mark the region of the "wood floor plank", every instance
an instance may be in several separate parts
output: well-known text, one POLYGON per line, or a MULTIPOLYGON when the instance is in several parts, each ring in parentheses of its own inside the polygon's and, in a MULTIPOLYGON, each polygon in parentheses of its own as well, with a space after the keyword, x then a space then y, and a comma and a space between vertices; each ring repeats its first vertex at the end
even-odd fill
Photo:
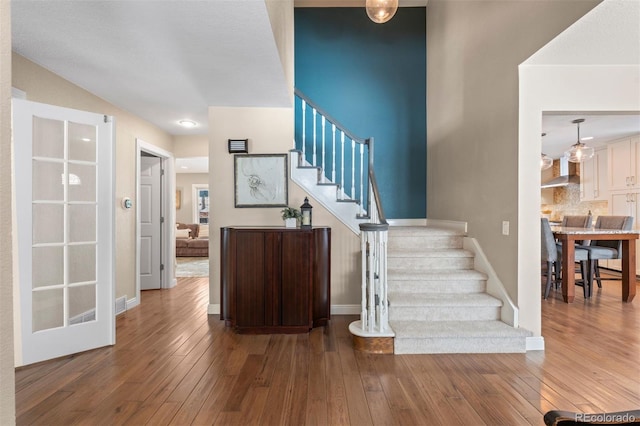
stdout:
POLYGON ((619 282, 605 281, 590 300, 581 300, 579 291, 573 304, 565 304, 558 291, 542 302, 542 332, 547 349, 520 354, 375 355, 354 351, 348 326, 357 316, 333 316, 328 326, 314 329, 309 333, 285 335, 241 335, 226 327, 217 315, 207 315, 209 282, 207 278, 179 278, 176 288, 142 292, 140 305, 117 317, 117 345, 16 369, 16 421, 18 425, 208 425, 300 425, 304 424, 349 425, 542 425, 542 414, 549 410, 560 409, 581 412, 620 411, 640 407, 640 364, 636 355, 640 352, 640 312, 637 302, 621 303, 619 282))
MULTIPOLYGON (((333 351, 325 353, 325 367, 324 372, 326 379, 326 395, 328 415, 328 424, 333 425, 349 425, 349 413, 347 395, 340 360, 340 356, 338 352, 333 351)), ((313 382, 309 385, 316 386, 313 382)))
MULTIPOLYGON (((307 399, 308 399, 306 418, 306 425, 324 425, 328 424, 328 407, 327 401, 328 395, 331 391, 327 387, 329 380, 325 380, 326 375, 325 366, 325 355, 322 351, 322 335, 315 333, 318 338, 314 339, 321 344, 319 345, 320 351, 312 349, 309 355, 309 382, 307 399)), ((315 346, 311 343, 310 347, 315 346)))

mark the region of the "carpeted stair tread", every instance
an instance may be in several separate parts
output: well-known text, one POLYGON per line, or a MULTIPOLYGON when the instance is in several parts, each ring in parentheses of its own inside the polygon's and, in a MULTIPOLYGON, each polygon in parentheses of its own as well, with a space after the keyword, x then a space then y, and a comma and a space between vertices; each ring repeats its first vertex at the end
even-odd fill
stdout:
POLYGON ((388 281, 400 280, 405 281, 448 281, 471 280, 487 280, 487 275, 476 270, 436 270, 420 271, 401 269, 396 270, 390 269, 387 272, 387 277, 388 281))
POLYGON ((474 257, 474 254, 467 250, 454 248, 450 249, 425 249, 421 250, 417 249, 405 248, 407 249, 389 249, 387 253, 387 258, 401 258, 405 257, 418 258, 467 258, 474 257))
POLYGON ((502 301, 486 293, 465 293, 461 294, 431 293, 409 293, 409 294, 390 292, 388 296, 390 303, 391 310, 394 307, 405 307, 422 306, 426 308, 431 307, 444 307, 448 306, 455 307, 489 307, 502 306, 502 301))
POLYGON ((497 321, 440 321, 436 322, 400 321, 394 321, 389 324, 396 334, 395 339, 412 338, 464 338, 497 337, 502 338, 523 337, 532 336, 531 332, 527 330, 518 328, 514 328, 503 322, 497 321))

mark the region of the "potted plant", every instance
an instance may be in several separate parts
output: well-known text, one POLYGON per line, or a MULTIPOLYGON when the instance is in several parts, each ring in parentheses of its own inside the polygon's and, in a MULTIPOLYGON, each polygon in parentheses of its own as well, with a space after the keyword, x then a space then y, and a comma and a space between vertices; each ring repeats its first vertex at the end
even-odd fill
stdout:
POLYGON ((301 218, 301 213, 298 209, 291 207, 286 207, 281 211, 283 220, 285 221, 285 227, 289 228, 293 228, 297 227, 297 223, 299 218, 301 218))

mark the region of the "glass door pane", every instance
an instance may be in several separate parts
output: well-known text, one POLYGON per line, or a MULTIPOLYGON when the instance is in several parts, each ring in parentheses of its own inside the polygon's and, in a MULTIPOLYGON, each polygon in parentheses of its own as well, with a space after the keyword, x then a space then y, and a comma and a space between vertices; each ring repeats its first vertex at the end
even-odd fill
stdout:
POLYGON ((32 328, 34 332, 61 327, 76 323, 94 320, 96 315, 97 213, 97 183, 96 126, 65 121, 33 117, 32 183, 32 303, 32 328))

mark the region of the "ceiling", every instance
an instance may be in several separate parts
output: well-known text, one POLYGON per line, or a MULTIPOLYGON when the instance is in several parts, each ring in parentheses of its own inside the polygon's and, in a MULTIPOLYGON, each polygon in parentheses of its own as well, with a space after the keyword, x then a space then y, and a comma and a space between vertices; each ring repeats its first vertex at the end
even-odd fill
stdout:
POLYGON ((583 118, 584 122, 580 124, 580 138, 594 137, 590 140, 582 140, 587 146, 597 147, 606 145, 609 141, 635 134, 640 134, 640 112, 621 112, 617 113, 607 112, 591 112, 562 112, 544 113, 542 119, 542 133, 547 133, 542 139, 542 152, 556 159, 561 157, 567 149, 577 141, 577 125, 571 122, 576 119, 583 118))
MULTIPOLYGON (((50 1, 12 0, 12 50, 113 104, 150 122, 173 135, 204 134, 208 133, 208 106, 238 106, 283 107, 290 106, 286 80, 272 33, 264 0, 232 0, 183 1, 81 0, 50 1), (191 119, 199 124, 189 130, 178 125, 180 119, 191 119)), ((581 126, 581 136, 593 136, 592 145, 597 146, 632 133, 640 133, 640 115, 568 112, 544 114, 541 129, 547 134, 542 140, 543 152, 557 159, 577 138, 576 126, 570 122, 577 117, 587 119, 581 126)), ((363 6, 365 0, 295 0, 296 7, 363 6)), ((400 6, 426 6, 426 0, 401 0, 400 6)))
POLYGON ((286 107, 290 105, 289 93, 264 1, 248 0, 168 1, 86 0, 48 1, 13 0, 11 5, 12 21, 12 48, 17 53, 113 104, 150 122, 173 135, 207 133, 208 106, 286 107), (194 129, 185 129, 176 123, 182 119, 190 119, 199 123, 194 129))

